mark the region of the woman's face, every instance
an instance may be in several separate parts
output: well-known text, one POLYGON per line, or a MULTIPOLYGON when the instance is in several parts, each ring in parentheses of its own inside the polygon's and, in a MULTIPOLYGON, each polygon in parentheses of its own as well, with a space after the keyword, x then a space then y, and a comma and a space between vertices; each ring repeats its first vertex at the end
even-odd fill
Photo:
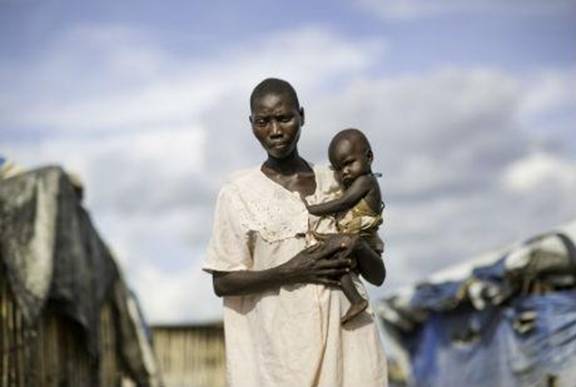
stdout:
POLYGON ((255 100, 252 109, 252 114, 250 120, 254 134, 269 155, 270 156, 277 159, 284 159, 296 151, 300 133, 300 129, 304 122, 303 110, 297 106, 291 98, 285 95, 271 93, 263 96, 255 100))

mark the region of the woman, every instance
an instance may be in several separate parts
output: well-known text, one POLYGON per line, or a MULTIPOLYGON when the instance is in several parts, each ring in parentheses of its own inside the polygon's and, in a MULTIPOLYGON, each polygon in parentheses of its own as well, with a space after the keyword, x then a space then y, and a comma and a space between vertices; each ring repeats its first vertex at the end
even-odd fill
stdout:
MULTIPOLYGON (((297 145, 304 120, 304 112, 291 85, 279 79, 266 79, 255 88, 250 99, 251 113, 250 120, 254 134, 267 153, 267 159, 260 168, 237 173, 220 191, 217 202, 213 233, 208 249, 204 270, 212 273, 215 293, 223 297, 228 379, 230 386, 284 386, 288 387, 327 386, 386 386, 386 363, 372 315, 366 312, 344 327, 339 322, 349 305, 339 288, 338 278, 355 266, 366 280, 379 286, 385 279, 385 270, 381 257, 353 235, 333 235, 321 249, 306 248, 306 233, 309 228, 309 217, 303 197, 310 203, 317 203, 331 199, 338 188, 330 169, 312 166, 298 155, 297 145), (353 252, 358 262, 352 262, 348 257, 353 252)), ((333 225, 323 224, 323 232, 334 232, 333 225)))

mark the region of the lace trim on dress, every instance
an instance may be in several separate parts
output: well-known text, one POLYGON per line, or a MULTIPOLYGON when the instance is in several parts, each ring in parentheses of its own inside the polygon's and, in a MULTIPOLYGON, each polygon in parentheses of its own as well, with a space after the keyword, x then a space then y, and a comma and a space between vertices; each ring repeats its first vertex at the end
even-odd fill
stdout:
MULTIPOLYGON (((310 230, 309 220, 314 224, 321 220, 309 214, 299 194, 288 190, 271 180, 262 173, 259 168, 255 168, 236 175, 229 185, 232 199, 230 204, 243 228, 248 232, 256 232, 267 242, 274 242, 305 234, 310 230)), ((333 177, 333 172, 325 167, 312 166, 315 174, 317 187, 315 193, 305 198, 310 204, 314 204, 332 199, 338 195, 339 188, 333 177)), ((319 227, 327 231, 332 228, 319 227)))
POLYGON ((280 187, 271 186, 259 179, 267 177, 254 174, 248 178, 231 185, 234 199, 231 204, 242 226, 248 230, 258 232, 263 239, 268 242, 274 242, 293 237, 306 232, 308 224, 308 213, 297 193, 293 193, 280 187))

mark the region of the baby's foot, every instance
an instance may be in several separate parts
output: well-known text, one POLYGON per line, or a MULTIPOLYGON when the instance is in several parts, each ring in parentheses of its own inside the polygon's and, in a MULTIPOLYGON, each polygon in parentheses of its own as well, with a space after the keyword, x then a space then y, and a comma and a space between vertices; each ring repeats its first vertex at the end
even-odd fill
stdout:
POLYGON ((345 324, 361 313, 367 308, 369 304, 367 300, 363 300, 359 302, 352 304, 346 313, 341 319, 341 324, 345 324))

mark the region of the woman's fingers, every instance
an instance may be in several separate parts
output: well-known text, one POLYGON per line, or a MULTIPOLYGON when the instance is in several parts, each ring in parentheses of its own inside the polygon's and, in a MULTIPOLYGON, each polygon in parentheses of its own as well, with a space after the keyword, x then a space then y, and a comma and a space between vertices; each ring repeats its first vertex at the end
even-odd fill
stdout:
POLYGON ((338 278, 344 275, 349 273, 350 271, 349 269, 339 268, 337 269, 326 269, 315 271, 314 275, 319 276, 325 278, 329 278, 331 279, 338 278))
POLYGON ((327 244, 325 247, 314 252, 314 258, 316 259, 320 259, 333 256, 335 254, 348 248, 345 244, 327 244))
POLYGON ((352 260, 348 258, 341 258, 337 259, 322 259, 316 261, 315 268, 320 270, 327 269, 350 269, 352 266, 352 260))
POLYGON ((354 248, 358 240, 358 236, 354 234, 327 234, 326 242, 322 243, 323 248, 316 251, 316 259, 333 256, 338 253, 345 255, 349 255, 354 248))
POLYGON ((341 282, 337 280, 330 279, 321 277, 319 277, 310 282, 320 284, 332 287, 336 287, 340 288, 341 286, 341 282))
POLYGON ((342 240, 339 238, 330 241, 323 246, 323 248, 315 251, 314 258, 319 259, 327 257, 331 257, 337 253, 345 252, 349 253, 349 250, 353 247, 348 240, 342 240))
POLYGON ((319 251, 324 247, 323 244, 319 243, 312 245, 307 247, 305 250, 306 253, 311 254, 319 251))

